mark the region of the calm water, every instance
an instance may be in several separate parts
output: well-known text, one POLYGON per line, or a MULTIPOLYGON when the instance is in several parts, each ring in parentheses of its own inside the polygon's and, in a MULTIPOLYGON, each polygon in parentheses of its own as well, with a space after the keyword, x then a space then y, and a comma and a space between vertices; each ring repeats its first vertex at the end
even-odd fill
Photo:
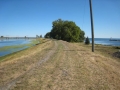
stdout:
MULTIPOLYGON (((19 45, 26 44, 30 43, 31 40, 27 39, 3 39, 5 40, 0 40, 0 48, 4 48, 2 47, 6 46, 19 45)), ((13 49, 11 48, 4 51, 0 51, 0 56, 4 56, 8 54, 22 50, 28 48, 28 46, 24 46, 24 47, 13 49)))
POLYGON ((6 46, 19 45, 26 44, 30 42, 30 40, 28 39, 3 39, 5 40, 0 40, 0 47, 6 46))
POLYGON ((8 54, 22 50, 28 48, 28 46, 25 46, 25 47, 14 49, 9 49, 4 51, 0 51, 0 56, 4 56, 8 54))
MULTIPOLYGON (((95 38, 94 40, 95 44, 110 45, 113 46, 120 46, 120 41, 110 41, 110 38, 95 38)), ((120 40, 120 38, 113 38, 111 39, 120 40)), ((92 39, 90 37, 90 43, 92 43, 92 39)))

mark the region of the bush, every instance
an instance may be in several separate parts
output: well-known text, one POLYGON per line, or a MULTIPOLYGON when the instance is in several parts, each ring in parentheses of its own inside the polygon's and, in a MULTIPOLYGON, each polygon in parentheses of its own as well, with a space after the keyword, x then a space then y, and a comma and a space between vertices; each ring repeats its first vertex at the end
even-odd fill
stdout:
POLYGON ((86 45, 90 44, 89 38, 87 37, 85 41, 85 44, 88 44, 86 45))

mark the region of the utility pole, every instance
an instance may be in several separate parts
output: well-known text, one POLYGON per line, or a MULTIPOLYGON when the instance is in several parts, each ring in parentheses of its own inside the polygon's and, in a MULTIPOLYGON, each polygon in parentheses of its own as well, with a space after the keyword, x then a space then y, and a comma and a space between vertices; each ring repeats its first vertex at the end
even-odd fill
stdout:
POLYGON ((94 29, 93 20, 92 7, 92 2, 93 1, 89 0, 90 8, 90 13, 91 23, 91 27, 92 39, 92 52, 94 52, 94 29))

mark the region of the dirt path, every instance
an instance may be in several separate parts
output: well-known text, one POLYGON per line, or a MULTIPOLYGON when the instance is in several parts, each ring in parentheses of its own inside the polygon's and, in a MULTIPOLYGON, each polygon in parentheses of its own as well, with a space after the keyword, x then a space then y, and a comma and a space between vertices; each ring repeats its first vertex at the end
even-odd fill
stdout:
POLYGON ((120 63, 115 60, 108 58, 96 53, 93 53, 87 49, 75 43, 70 43, 63 41, 49 41, 35 48, 38 50, 32 55, 29 55, 29 54, 19 59, 14 60, 18 62, 10 64, 10 61, 6 61, 1 63, 0 70, 0 77, 2 77, 2 79, 0 79, 0 90, 10 90, 8 89, 17 90, 120 90, 120 63), (20 70, 19 68, 16 67, 20 67, 20 70))

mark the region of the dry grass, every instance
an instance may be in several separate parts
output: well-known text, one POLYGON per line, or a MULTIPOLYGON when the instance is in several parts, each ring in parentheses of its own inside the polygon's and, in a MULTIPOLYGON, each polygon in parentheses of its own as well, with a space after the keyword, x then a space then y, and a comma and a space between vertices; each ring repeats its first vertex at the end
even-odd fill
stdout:
POLYGON ((30 53, 23 58, 13 59, 8 60, 1 63, 1 69, 3 74, 0 75, 1 76, 3 77, 0 82, 0 86, 13 79, 13 80, 23 72, 27 72, 27 73, 17 80, 16 84, 11 87, 12 90, 119 90, 120 88, 119 84, 120 82, 120 64, 117 60, 113 60, 113 58, 104 56, 98 52, 97 53, 93 53, 87 48, 75 43, 68 43, 64 41, 54 41, 56 42, 54 45, 53 41, 48 41, 35 47, 28 52, 33 51, 34 51, 34 54, 30 54, 30 53), (32 70, 28 70, 30 68, 44 56, 48 57, 48 54, 45 52, 50 52, 51 50, 54 51, 53 55, 45 62, 44 62, 40 65, 39 65, 32 70), (14 62, 17 61, 16 63, 14 62), (9 63, 12 62, 14 63, 9 63))
POLYGON ((0 61, 0 74, 1 72, 0 77, 1 77, 0 80, 0 86, 1 86, 7 83, 12 80, 13 80, 21 75, 25 72, 29 70, 30 68, 34 66, 34 64, 40 60, 41 60, 42 56, 47 52, 49 51, 47 49, 52 47, 53 46, 53 42, 52 44, 51 41, 46 42, 48 43, 42 43, 44 44, 37 45, 28 49, 15 54, 9 56, 5 58, 4 59, 1 63, 0 61), (48 45, 49 43, 49 47, 48 45))
MULTIPOLYGON (((115 60, 120 61, 120 58, 114 56, 113 53, 118 52, 120 49, 120 47, 114 46, 107 46, 103 45, 95 44, 94 50, 95 48, 95 53, 101 54, 102 55, 106 57, 109 57, 115 60)), ((81 43, 77 45, 90 49, 88 50, 91 50, 92 46, 91 44, 89 45, 85 45, 84 43, 81 43)))

